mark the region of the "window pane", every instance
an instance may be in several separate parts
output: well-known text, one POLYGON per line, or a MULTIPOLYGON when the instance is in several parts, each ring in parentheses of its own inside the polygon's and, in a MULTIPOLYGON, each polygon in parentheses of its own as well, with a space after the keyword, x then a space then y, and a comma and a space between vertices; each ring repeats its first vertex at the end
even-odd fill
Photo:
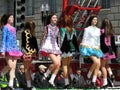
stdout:
POLYGON ((101 4, 103 9, 110 8, 110 0, 101 0, 101 4))
POLYGON ((26 0, 26 15, 29 15, 27 16, 32 15, 34 14, 34 0, 26 0))
POLYGON ((56 13, 57 12, 57 8, 56 5, 57 7, 56 2, 58 0, 50 0, 49 4, 50 6, 50 13, 56 13))

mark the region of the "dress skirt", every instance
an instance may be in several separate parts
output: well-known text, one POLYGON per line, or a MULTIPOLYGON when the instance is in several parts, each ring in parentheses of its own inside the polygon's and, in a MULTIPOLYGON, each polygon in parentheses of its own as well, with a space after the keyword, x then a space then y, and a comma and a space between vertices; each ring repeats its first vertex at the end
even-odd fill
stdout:
POLYGON ((59 48, 57 43, 53 41, 53 42, 49 39, 51 38, 47 38, 45 41, 45 44, 44 42, 41 48, 40 47, 40 52, 42 56, 48 56, 48 54, 54 54, 59 55, 63 52, 60 51, 60 48, 59 48))
POLYGON ((80 48, 80 54, 84 57, 96 56, 96 57, 100 58, 104 56, 103 52, 99 49, 96 48, 86 47, 83 45, 81 45, 80 48))

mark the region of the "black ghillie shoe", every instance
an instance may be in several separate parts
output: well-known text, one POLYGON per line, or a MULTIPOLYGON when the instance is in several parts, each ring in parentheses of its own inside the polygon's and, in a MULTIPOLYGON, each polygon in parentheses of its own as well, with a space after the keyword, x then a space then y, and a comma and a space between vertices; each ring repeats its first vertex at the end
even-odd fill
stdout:
POLYGON ((9 86, 8 85, 7 90, 15 90, 15 88, 9 86))
POLYGON ((93 89, 97 89, 97 87, 95 82, 91 82, 91 84, 93 89))
POLYGON ((107 78, 108 84, 106 84, 110 87, 114 87, 114 84, 112 80, 110 79, 112 78, 107 78))
POLYGON ((49 82, 50 89, 51 88, 56 89, 58 87, 54 86, 56 85, 49 82))
POLYGON ((110 78, 113 83, 115 80, 115 76, 113 75, 112 74, 110 78))
POLYGON ((91 83, 91 79, 87 77, 86 78, 86 83, 90 85, 91 83))
POLYGON ((71 87, 71 85, 69 84, 67 85, 66 85, 62 88, 66 89, 70 89, 71 87))
POLYGON ((105 89, 109 86, 108 85, 105 85, 101 86, 101 89, 105 89))

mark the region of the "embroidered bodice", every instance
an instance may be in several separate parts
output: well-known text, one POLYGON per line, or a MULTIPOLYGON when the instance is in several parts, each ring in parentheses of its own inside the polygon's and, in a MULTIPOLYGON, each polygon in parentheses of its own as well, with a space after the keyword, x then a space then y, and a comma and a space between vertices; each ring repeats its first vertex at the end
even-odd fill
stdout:
POLYGON ((60 34, 59 29, 57 26, 54 26, 50 24, 46 26, 41 39, 41 41, 40 45, 41 43, 40 48, 40 53, 44 56, 46 56, 50 53, 59 55, 60 53, 61 55, 60 47, 59 49, 60 44, 59 46, 60 39, 58 38, 60 38, 60 34), (57 42, 58 40, 58 44, 57 42))
POLYGON ((38 53, 38 47, 36 37, 32 36, 32 33, 31 35, 30 30, 24 30, 22 33, 22 47, 27 51, 25 52, 29 54, 38 53))
POLYGON ((90 26, 86 28, 85 27, 83 38, 81 45, 83 45, 89 47, 98 48, 96 49, 100 48, 100 29, 95 26, 90 26))
POLYGON ((54 26, 48 25, 48 32, 47 39, 51 39, 52 41, 56 41, 58 34, 59 30, 58 27, 54 26))
POLYGON ((76 35, 76 32, 74 28, 72 32, 73 33, 69 33, 66 29, 67 28, 61 28, 60 35, 61 36, 60 39, 61 40, 60 45, 64 44, 63 43, 64 37, 65 39, 65 33, 67 36, 68 41, 73 39, 73 35, 77 36, 76 35))
POLYGON ((58 47, 60 43, 59 42, 60 42, 59 37, 60 39, 60 34, 59 30, 57 26, 53 26, 50 24, 45 27, 45 32, 44 30, 43 36, 41 42, 42 46, 45 42, 50 41, 53 45, 57 44, 56 41, 57 43, 57 38, 58 36, 58 47))
POLYGON ((2 35, 1 48, 3 50, 0 50, 4 52, 7 50, 5 49, 9 49, 6 51, 10 51, 11 49, 11 48, 15 48, 17 44, 16 37, 16 29, 12 26, 8 24, 7 23, 4 27, 3 25, 2 31, 2 35), (9 48, 7 48, 8 46, 9 48))
POLYGON ((0 49, 0 52, 4 52, 9 54, 11 56, 22 56, 22 54, 17 45, 16 34, 16 29, 12 26, 9 24, 5 24, 7 25, 3 26, 2 31, 2 37, 0 49))

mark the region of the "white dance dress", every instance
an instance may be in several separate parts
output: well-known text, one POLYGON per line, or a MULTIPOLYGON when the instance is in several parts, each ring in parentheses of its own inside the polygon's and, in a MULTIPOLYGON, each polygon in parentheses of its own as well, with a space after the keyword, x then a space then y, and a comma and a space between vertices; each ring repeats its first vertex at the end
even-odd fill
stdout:
POLYGON ((99 58, 103 57, 104 54, 103 53, 100 48, 100 29, 95 26, 90 26, 86 28, 85 28, 84 32, 83 39, 80 46, 80 54, 83 56, 88 56, 88 57, 93 55, 94 56, 98 57, 99 58))
POLYGON ((58 42, 57 44, 57 40, 59 40, 56 38, 60 38, 59 34, 60 36, 59 28, 56 26, 54 26, 50 24, 48 25, 47 25, 42 38, 43 38, 41 42, 40 50, 39 50, 42 55, 45 56, 46 56, 51 53, 53 54, 60 55, 61 54, 60 47, 58 46, 60 46, 58 42))

